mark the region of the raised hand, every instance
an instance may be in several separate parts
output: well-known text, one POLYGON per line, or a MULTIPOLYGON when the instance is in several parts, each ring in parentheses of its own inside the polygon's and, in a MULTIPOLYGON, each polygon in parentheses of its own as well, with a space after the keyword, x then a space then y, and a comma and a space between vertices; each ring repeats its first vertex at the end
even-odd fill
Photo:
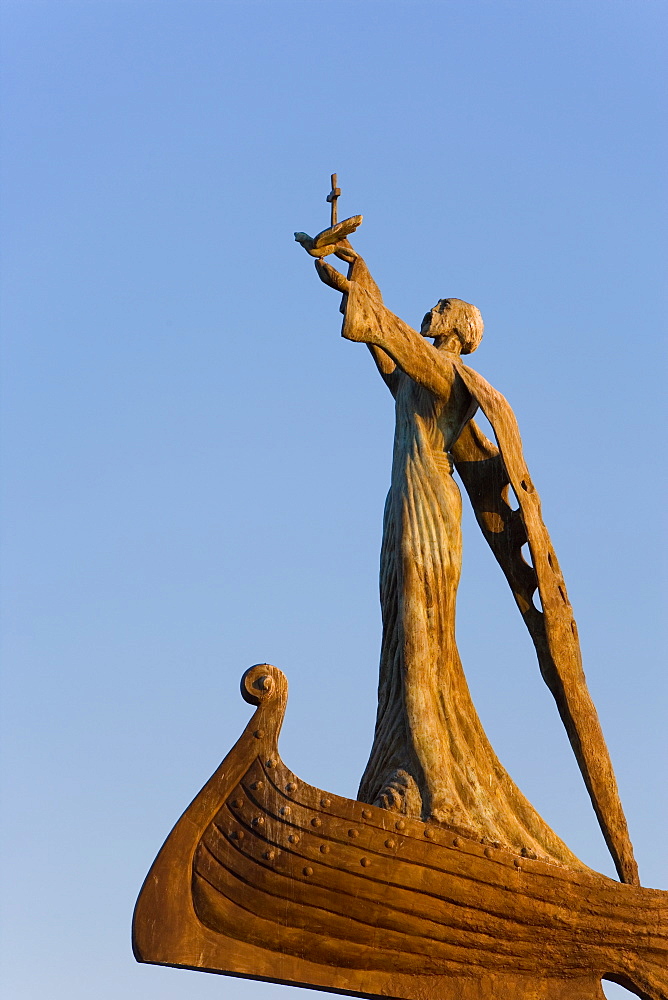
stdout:
POLYGON ((338 291, 345 294, 349 291, 350 284, 348 279, 323 259, 316 259, 315 265, 318 275, 323 282, 338 291))

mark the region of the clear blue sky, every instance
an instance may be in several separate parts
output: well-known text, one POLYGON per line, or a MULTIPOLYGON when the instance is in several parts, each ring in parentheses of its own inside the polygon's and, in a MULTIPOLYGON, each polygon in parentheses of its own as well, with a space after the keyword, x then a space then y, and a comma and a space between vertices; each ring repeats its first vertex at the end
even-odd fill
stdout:
MULTIPOLYGON (((5 610, 4 615, 5 995, 13 1000, 298 999, 305 991, 134 964, 128 940, 132 907, 144 876, 172 824, 230 747, 249 716, 237 683, 247 665, 268 659, 288 673, 291 691, 282 756, 305 780, 353 797, 372 737, 380 628, 376 581, 381 519, 391 456, 392 403, 363 348, 339 339, 338 296, 322 286, 291 233, 325 227, 330 172, 339 171, 342 215, 365 213, 357 241, 393 310, 415 324, 440 296, 455 295, 480 306, 487 334, 472 363, 512 402, 578 619, 588 679, 613 757, 644 884, 667 888, 665 616, 665 305, 659 283, 665 265, 661 62, 666 50, 666 6, 646 0, 530 2, 267 2, 4 0, 4 69, 5 610)), ((589 865, 613 873, 563 730, 504 580, 468 515, 457 636, 482 722, 508 770, 554 828, 589 865)))

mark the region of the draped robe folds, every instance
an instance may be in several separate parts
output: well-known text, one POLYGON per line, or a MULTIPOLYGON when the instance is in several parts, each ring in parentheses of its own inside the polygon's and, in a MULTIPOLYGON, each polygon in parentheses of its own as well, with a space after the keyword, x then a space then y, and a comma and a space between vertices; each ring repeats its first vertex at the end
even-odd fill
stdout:
POLYGON ((384 376, 396 399, 396 425, 391 486, 385 508, 380 578, 383 624, 377 721, 374 742, 357 797, 441 824, 465 835, 480 837, 578 869, 585 867, 534 810, 497 759, 473 706, 455 641, 455 605, 461 565, 461 494, 452 476, 453 462, 463 481, 482 530, 506 576, 536 648, 541 672, 554 696, 607 843, 622 881, 637 883, 637 870, 609 756, 582 670, 577 631, 556 557, 541 517, 540 502, 524 462, 518 428, 509 403, 454 353, 439 351, 383 306, 381 294, 360 257, 350 267, 348 290, 342 302, 344 338, 380 348, 397 366, 384 376), (498 447, 487 440, 471 417, 478 405, 490 421, 498 447), (528 542, 533 565, 526 563, 520 550, 528 542), (508 501, 511 487, 520 506, 514 511, 508 501))

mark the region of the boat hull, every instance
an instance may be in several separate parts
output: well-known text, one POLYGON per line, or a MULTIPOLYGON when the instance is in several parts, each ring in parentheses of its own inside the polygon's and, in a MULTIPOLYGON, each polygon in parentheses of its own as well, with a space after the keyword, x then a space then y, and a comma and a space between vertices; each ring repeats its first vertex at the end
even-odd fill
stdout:
POLYGON ((148 875, 135 909, 133 943, 137 960, 305 986, 357 996, 402 998, 406 1000, 581 1000, 602 999, 601 978, 613 979, 648 1000, 668 1000, 668 893, 621 884, 598 874, 519 856, 494 845, 470 840, 450 831, 322 791, 301 781, 282 763, 276 746, 288 696, 285 678, 276 668, 261 664, 244 674, 241 693, 258 708, 242 737, 176 825, 148 875))

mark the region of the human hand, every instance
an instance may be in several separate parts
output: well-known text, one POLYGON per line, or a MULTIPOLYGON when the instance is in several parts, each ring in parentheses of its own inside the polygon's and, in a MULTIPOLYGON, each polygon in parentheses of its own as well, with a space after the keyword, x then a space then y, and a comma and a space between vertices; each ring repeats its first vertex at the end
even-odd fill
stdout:
POLYGON ((316 270, 322 282, 344 294, 349 291, 350 283, 343 275, 323 259, 316 259, 315 264, 316 270))

